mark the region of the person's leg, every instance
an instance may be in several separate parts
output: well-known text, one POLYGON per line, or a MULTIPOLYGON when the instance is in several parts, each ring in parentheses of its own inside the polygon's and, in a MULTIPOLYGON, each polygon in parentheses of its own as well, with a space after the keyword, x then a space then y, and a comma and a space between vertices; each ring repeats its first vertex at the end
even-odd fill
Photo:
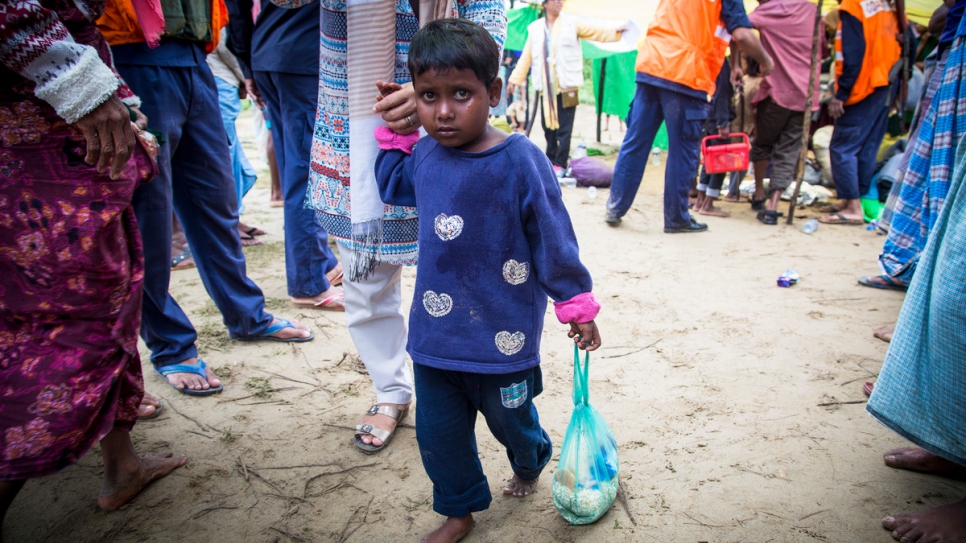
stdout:
POLYGON ((666 119, 669 142, 668 160, 665 178, 664 207, 664 224, 666 230, 701 231, 707 228, 693 221, 688 211, 688 193, 699 163, 700 141, 703 130, 703 124, 707 116, 707 104, 699 99, 680 93, 658 88, 660 107, 666 119))
POLYGON ((2 533, 3 521, 8 510, 13 501, 26 482, 25 480, 21 480, 17 481, 0 481, 0 541, 2 541, 2 533))
MULTIPOLYGON (((749 158, 754 163, 755 192, 751 199, 752 208, 756 210, 762 210, 767 198, 764 186, 764 181, 769 165, 774 157, 776 146, 784 126, 784 109, 769 98, 759 103, 756 109, 755 116, 756 133, 753 140, 749 158)), ((771 183, 775 181, 775 175, 773 170, 771 183)))
POLYGON ((481 385, 478 390, 478 409, 484 416, 488 427, 496 439, 505 447, 514 474, 504 489, 503 494, 518 497, 529 495, 535 491, 540 474, 552 456, 552 442, 540 425, 539 417, 532 399, 542 393, 542 370, 538 366, 528 370, 507 374, 480 375, 481 385))
POLYGON ((921 542, 925 541, 950 542, 957 542, 966 541, 966 498, 955 503, 910 514, 888 516, 882 520, 882 526, 886 529, 891 531, 893 539, 903 542, 921 542))
POLYGON ((332 288, 325 274, 338 265, 338 260, 329 247, 326 233, 316 220, 314 210, 306 208, 304 204, 308 183, 313 132, 316 114, 318 78, 314 76, 255 71, 255 78, 273 120, 273 136, 277 135, 276 145, 281 187, 284 198, 285 248, 287 288, 290 296, 307 304, 313 304, 340 293, 339 289, 332 288))
POLYGON ((104 466, 104 475, 98 503, 103 510, 115 510, 130 501, 155 480, 167 475, 187 462, 187 456, 175 457, 171 452, 153 453, 138 455, 135 451, 128 431, 114 429, 103 438, 100 443, 104 466))
POLYGON ((634 200, 642 179, 653 142, 659 128, 664 119, 658 95, 659 89, 639 82, 628 115, 627 128, 614 169, 614 174, 607 204, 607 223, 615 225, 620 222, 620 218, 627 213, 634 200))
MULTIPOLYGON (((347 327, 357 350, 372 380, 378 405, 388 405, 402 409, 408 408, 413 398, 413 384, 405 362, 407 333, 405 318, 401 310, 401 279, 402 267, 380 263, 366 280, 355 282, 346 278, 343 283, 345 298, 347 327)), ((382 414, 363 417, 362 422, 390 432, 395 431, 396 420, 382 414)), ((351 258, 351 251, 339 242, 338 247, 342 261, 348 262, 351 258)), ((363 442, 381 445, 382 441, 371 436, 362 436, 363 442)))
POLYGON ((482 375, 442 370, 414 363, 415 384, 420 401, 416 414, 417 441, 424 468, 433 485, 433 510, 447 517, 447 521, 438 529, 426 536, 425 541, 456 541, 470 531, 473 526, 472 513, 487 509, 492 499, 486 477, 479 459, 475 431, 477 412, 470 395, 478 392, 477 387, 482 375))
POLYGON ((719 198, 726 173, 717 173, 708 175, 708 184, 704 194, 704 198, 700 207, 696 205, 695 208, 701 215, 712 216, 724 218, 730 217, 730 213, 726 212, 714 205, 715 201, 719 198))
POLYGON ((556 156, 553 160, 554 164, 566 168, 568 164, 571 145, 571 139, 575 117, 576 107, 566 108, 562 107, 562 95, 557 94, 557 103, 559 127, 556 132, 557 146, 556 156))
POLYGON ((771 162, 771 177, 769 199, 765 206, 768 211, 776 211, 782 195, 791 184, 795 178, 797 167, 801 154, 801 147, 804 117, 804 112, 789 110, 776 104, 772 107, 776 110, 773 119, 779 133, 773 147, 773 158, 771 162))
MULTIPOLYGON (((259 335, 273 323, 273 317, 265 312, 263 292, 246 276, 246 263, 238 233, 237 199, 234 182, 231 177, 226 135, 220 119, 214 114, 218 107, 213 77, 206 64, 190 69, 190 103, 189 120, 183 128, 181 145, 172 158, 173 174, 173 201, 193 252, 203 284, 219 310, 231 336, 247 338, 259 335)), ((309 331, 302 330, 296 337, 308 337, 309 331)))
MULTIPOLYGON (((196 333, 187 316, 169 293, 172 225, 172 159, 181 144, 183 127, 189 117, 187 69, 118 64, 117 69, 134 92, 143 99, 141 110, 149 118, 152 128, 161 132, 167 143, 159 147, 157 159, 159 174, 150 182, 141 184, 134 193, 133 205, 143 243, 145 274, 142 307, 141 335, 151 352, 151 361, 156 368, 180 363, 198 357, 195 345, 196 333)), ((190 378, 190 382, 180 381, 181 377, 188 379, 187 374, 175 374, 169 380, 183 386, 208 388, 208 383, 199 378, 190 378)))
POLYGON ((549 129, 547 125, 545 115, 547 114, 545 102, 549 98, 545 97, 541 97, 540 104, 540 112, 539 114, 546 141, 545 153, 549 160, 553 163, 557 152, 557 138, 555 129, 549 129))
POLYGON ((867 107, 862 107, 865 101, 846 107, 844 114, 837 119, 829 147, 829 152, 833 176, 838 198, 843 202, 836 209, 837 213, 823 218, 827 221, 862 220, 863 216, 860 204, 858 156, 866 137, 869 121, 867 107))

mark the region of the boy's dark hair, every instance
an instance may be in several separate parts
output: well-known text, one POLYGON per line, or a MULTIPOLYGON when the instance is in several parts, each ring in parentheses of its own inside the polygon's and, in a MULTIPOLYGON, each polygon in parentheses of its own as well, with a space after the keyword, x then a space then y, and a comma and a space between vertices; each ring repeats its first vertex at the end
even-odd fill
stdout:
POLYGON ((413 78, 429 70, 444 73, 452 69, 465 69, 472 70, 479 80, 489 87, 498 75, 500 64, 500 50, 494 39, 481 25, 465 19, 448 18, 432 21, 416 33, 410 45, 408 61, 408 67, 413 78))

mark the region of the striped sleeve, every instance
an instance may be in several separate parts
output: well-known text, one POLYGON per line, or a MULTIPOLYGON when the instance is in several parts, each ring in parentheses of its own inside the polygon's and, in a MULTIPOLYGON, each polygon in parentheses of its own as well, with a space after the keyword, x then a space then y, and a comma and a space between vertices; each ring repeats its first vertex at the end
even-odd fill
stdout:
POLYGON ((503 0, 461 0, 457 3, 460 17, 477 23, 484 27, 493 37, 497 43, 502 53, 503 46, 506 40, 507 22, 505 7, 503 0))
POLYGON ((117 76, 100 58, 95 49, 75 42, 54 11, 44 8, 38 0, 18 0, 0 3, 0 61, 11 70, 35 83, 34 95, 48 103, 69 123, 76 122, 109 98, 120 85, 117 76))

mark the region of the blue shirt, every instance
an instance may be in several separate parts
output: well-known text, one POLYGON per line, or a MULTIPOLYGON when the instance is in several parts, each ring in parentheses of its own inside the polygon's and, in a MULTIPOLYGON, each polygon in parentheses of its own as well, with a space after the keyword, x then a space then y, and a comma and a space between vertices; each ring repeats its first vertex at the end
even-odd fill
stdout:
POLYGON ((245 76, 250 78, 252 70, 318 76, 319 68, 320 5, 318 1, 293 9, 280 8, 267 0, 261 0, 261 8, 257 19, 253 22, 252 15, 253 0, 225 0, 229 13, 229 48, 236 56, 245 76))
MULTIPOLYGON (((722 0, 722 6, 720 16, 723 24, 729 33, 733 33, 738 28, 753 28, 741 0, 722 0)), ((705 91, 693 89, 685 85, 644 73, 638 72, 636 76, 636 82, 643 83, 684 94, 707 102, 709 97, 705 91)))
POLYGON ((961 21, 966 10, 966 0, 957 0, 953 7, 948 10, 945 26, 939 40, 939 45, 949 45, 957 35, 961 21))
POLYGON ((381 151, 376 162, 376 175, 384 203, 419 207, 419 256, 414 298, 409 321, 408 351, 414 362, 440 369, 490 374, 510 373, 537 366, 548 296, 559 302, 592 290, 592 279, 579 259, 577 241, 551 164, 543 152, 525 137, 515 133, 499 145, 477 154, 444 147, 430 137, 421 138, 410 157, 401 151, 381 151))

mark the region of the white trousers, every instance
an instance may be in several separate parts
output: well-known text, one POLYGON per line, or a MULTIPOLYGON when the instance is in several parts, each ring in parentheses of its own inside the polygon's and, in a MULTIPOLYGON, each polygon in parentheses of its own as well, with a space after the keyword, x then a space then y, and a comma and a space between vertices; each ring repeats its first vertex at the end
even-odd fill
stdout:
MULTIPOLYGON (((351 282, 346 275, 343 282, 345 298, 345 314, 350 335, 373 383, 378 403, 407 404, 413 400, 413 381, 405 362, 407 335, 405 318, 401 310, 401 280, 402 266, 379 263, 369 278, 359 282, 351 282)), ((349 262, 351 250, 338 242, 338 248, 342 262, 349 262)))

